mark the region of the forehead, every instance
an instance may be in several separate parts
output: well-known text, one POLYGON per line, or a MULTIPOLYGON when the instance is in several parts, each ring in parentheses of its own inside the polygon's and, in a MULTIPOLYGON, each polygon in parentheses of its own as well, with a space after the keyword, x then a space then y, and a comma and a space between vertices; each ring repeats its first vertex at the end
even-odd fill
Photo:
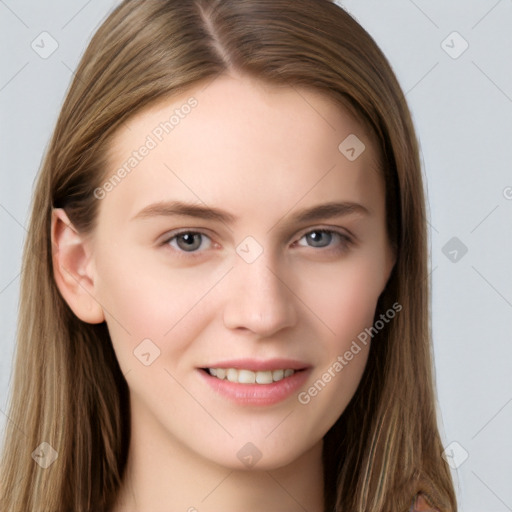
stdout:
POLYGON ((289 86, 279 86, 246 77, 223 75, 210 82, 203 83, 177 95, 162 100, 131 117, 111 140, 106 181, 124 167, 122 180, 107 198, 110 203, 124 201, 133 210, 143 206, 146 202, 166 199, 165 195, 178 194, 195 201, 226 201, 225 192, 237 195, 241 205, 279 197, 279 201, 290 206, 306 194, 309 199, 317 200, 342 189, 353 196, 375 193, 381 179, 376 148, 371 135, 364 125, 326 95, 314 90, 289 86))

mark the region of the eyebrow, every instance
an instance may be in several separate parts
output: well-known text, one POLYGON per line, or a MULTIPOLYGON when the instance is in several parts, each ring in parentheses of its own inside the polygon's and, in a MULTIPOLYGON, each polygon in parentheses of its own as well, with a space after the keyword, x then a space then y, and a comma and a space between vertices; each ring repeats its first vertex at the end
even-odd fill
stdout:
MULTIPOLYGON (((149 218, 162 216, 166 217, 177 216, 186 216, 206 220, 210 220, 219 221, 226 224, 233 224, 237 221, 237 217, 221 209, 199 204, 179 201, 161 201, 149 205, 145 207, 132 217, 132 220, 149 218)), ((329 202, 301 210, 290 217, 290 222, 296 222, 301 223, 318 221, 327 218, 339 217, 351 214, 361 214, 366 215, 370 214, 369 210, 361 204, 353 202, 329 202)), ((276 224, 281 222, 288 214, 287 213, 276 224)))

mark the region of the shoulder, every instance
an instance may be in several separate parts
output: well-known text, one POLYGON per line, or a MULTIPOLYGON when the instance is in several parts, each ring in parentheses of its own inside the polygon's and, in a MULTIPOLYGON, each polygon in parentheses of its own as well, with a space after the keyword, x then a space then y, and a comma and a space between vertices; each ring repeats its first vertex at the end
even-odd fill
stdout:
POLYGON ((423 493, 418 493, 414 498, 411 507, 408 512, 439 512, 439 510, 433 507, 433 506, 427 495, 423 493))

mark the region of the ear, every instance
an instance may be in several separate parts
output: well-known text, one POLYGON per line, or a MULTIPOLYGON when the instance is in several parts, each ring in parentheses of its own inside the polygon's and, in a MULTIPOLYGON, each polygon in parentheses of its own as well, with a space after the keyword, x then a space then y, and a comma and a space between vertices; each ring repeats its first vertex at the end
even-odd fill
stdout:
POLYGON ((52 210, 51 228, 52 256, 54 276, 56 284, 63 298, 78 318, 85 322, 93 324, 103 322, 105 319, 102 307, 95 297, 94 282, 90 257, 85 238, 73 227, 65 211, 61 208, 56 208, 52 210))

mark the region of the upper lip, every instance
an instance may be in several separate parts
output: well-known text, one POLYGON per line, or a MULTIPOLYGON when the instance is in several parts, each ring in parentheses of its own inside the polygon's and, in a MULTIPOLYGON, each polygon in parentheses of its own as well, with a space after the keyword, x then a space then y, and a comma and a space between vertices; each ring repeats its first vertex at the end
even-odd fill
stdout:
POLYGON ((281 358, 276 358, 274 359, 263 360, 251 359, 242 359, 219 361, 202 367, 205 368, 223 368, 227 369, 231 368, 238 369, 245 369, 253 371, 270 371, 284 369, 302 370, 307 368, 310 366, 303 362, 296 360, 281 358))

